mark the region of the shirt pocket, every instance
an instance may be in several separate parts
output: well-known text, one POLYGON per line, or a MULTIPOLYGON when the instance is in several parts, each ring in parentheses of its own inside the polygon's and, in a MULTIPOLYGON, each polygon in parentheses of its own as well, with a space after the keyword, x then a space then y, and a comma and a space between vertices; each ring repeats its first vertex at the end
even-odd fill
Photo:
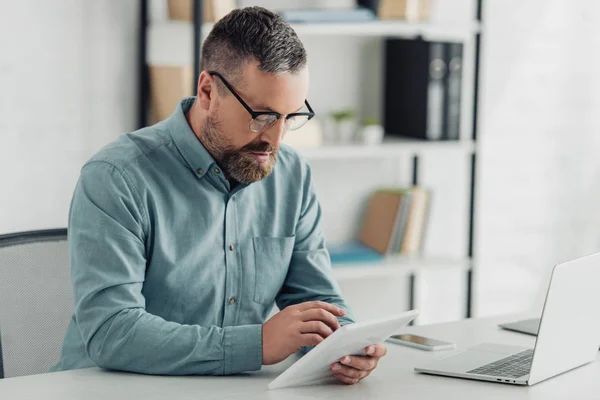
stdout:
POLYGON ((295 239, 295 237, 254 237, 253 242, 254 255, 255 277, 254 301, 267 306, 272 305, 285 280, 292 255, 295 239))

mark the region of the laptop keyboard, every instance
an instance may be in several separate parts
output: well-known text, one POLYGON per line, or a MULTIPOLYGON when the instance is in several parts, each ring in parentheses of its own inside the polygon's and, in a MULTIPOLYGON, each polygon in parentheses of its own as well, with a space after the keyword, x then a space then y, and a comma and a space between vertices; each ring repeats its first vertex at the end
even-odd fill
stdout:
POLYGON ((472 370, 467 373, 512 378, 518 378, 528 374, 530 370, 533 356, 533 350, 531 349, 510 356, 472 370))

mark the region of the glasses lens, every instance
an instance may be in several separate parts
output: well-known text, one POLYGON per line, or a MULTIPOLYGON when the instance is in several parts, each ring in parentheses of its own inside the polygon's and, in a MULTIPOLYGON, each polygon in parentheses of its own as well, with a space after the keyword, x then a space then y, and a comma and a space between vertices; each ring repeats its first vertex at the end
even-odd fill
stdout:
POLYGON ((291 117, 287 119, 286 124, 287 129, 291 131, 299 129, 301 127, 306 124, 306 123, 309 119, 309 117, 304 115, 299 115, 297 116, 291 117))
POLYGON ((254 132, 263 132, 275 124, 278 118, 274 115, 268 114, 262 114, 251 120, 250 129, 254 132))

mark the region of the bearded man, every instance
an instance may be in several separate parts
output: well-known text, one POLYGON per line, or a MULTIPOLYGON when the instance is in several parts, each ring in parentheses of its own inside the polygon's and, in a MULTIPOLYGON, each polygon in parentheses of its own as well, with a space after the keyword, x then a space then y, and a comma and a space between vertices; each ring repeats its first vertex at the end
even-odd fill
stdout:
MULTIPOLYGON (((53 371, 97 366, 104 368, 150 374, 191 375, 222 375, 257 370, 263 365, 278 363, 299 350, 310 351, 341 325, 354 322, 332 276, 330 260, 320 225, 321 211, 311 180, 311 169, 292 149, 280 143, 286 133, 299 128, 315 115, 306 98, 309 82, 306 51, 292 28, 278 15, 258 6, 232 11, 214 26, 202 47, 202 64, 195 97, 183 99, 169 118, 155 125, 124 135, 98 152, 83 166, 70 207, 68 231, 75 311, 65 337, 61 359, 53 371), (275 303, 280 311, 268 319, 275 303)), ((367 347, 365 356, 345 357, 330 366, 333 376, 350 385, 367 376, 387 350, 382 344, 367 347)))

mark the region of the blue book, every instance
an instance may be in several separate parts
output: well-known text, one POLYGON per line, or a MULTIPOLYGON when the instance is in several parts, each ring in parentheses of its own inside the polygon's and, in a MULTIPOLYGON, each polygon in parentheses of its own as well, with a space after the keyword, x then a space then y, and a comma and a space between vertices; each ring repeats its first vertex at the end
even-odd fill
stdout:
POLYGON ((335 264, 368 263, 380 262, 384 260, 384 255, 358 242, 352 242, 336 245, 329 245, 328 248, 330 255, 332 264, 335 266, 335 264))
POLYGON ((279 13, 288 23, 317 23, 340 22, 364 22, 378 19, 371 10, 363 8, 357 8, 355 9, 335 9, 331 10, 323 9, 301 9, 280 11, 279 13))

